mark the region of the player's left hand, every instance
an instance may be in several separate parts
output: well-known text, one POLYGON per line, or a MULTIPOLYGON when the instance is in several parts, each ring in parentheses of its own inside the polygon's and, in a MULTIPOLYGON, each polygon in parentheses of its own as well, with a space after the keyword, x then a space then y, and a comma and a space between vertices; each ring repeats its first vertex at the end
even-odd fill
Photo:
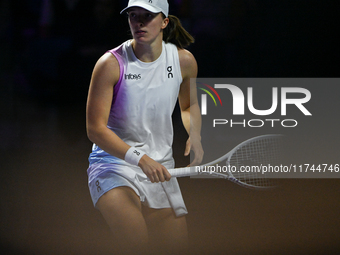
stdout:
POLYGON ((193 161, 187 166, 192 166, 199 165, 202 161, 204 153, 201 142, 200 138, 193 137, 189 137, 186 143, 186 146, 184 154, 186 156, 188 156, 192 150, 194 153, 194 157, 193 161))

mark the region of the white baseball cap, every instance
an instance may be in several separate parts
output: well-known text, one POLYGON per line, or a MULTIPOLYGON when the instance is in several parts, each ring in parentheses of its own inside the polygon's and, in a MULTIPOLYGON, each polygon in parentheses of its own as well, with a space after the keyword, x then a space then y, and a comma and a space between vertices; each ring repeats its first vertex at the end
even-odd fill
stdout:
POLYGON ((167 17, 168 17, 169 7, 168 1, 166 0, 129 0, 128 4, 129 5, 120 12, 121 14, 129 8, 134 7, 140 7, 145 9, 153 13, 157 13, 161 12, 167 17))

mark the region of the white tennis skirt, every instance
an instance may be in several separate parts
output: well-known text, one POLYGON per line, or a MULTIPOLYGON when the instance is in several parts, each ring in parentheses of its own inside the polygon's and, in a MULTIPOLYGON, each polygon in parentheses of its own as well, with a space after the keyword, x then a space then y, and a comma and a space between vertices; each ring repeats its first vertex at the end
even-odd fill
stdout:
POLYGON ((139 197, 141 202, 148 207, 157 209, 166 208, 172 208, 178 217, 187 214, 187 210, 183 198, 176 178, 171 178, 170 181, 155 183, 150 182, 140 168, 132 165, 130 166, 106 163, 91 164, 87 170, 88 176, 88 184, 92 200, 95 207, 98 200, 101 196, 110 190, 117 187, 126 186, 132 188, 139 197))

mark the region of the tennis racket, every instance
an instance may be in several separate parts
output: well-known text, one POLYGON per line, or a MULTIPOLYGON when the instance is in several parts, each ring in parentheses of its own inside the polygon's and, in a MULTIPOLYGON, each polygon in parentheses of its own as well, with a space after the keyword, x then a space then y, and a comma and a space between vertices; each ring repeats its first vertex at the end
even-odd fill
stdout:
POLYGON ((219 158, 209 163, 199 166, 168 169, 169 173, 174 177, 197 176, 205 176, 223 178, 245 187, 259 189, 268 188, 274 186, 271 179, 263 172, 264 167, 274 166, 279 164, 282 135, 271 134, 269 135, 262 135, 247 140, 234 147, 231 151, 219 158))

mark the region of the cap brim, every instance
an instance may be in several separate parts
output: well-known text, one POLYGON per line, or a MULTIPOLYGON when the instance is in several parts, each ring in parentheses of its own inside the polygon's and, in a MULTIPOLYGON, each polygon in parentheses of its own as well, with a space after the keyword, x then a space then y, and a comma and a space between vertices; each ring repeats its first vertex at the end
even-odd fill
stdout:
POLYGON ((153 13, 158 13, 163 11, 159 9, 154 7, 154 6, 149 5, 143 2, 139 2, 134 3, 134 4, 123 9, 120 13, 121 14, 125 12, 130 8, 135 7, 140 7, 149 11, 153 13))

